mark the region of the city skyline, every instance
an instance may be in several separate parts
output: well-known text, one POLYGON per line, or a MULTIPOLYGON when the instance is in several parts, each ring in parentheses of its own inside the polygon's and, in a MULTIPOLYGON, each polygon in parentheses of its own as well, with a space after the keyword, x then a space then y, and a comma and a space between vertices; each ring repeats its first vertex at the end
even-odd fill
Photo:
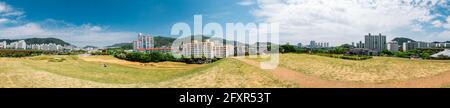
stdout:
POLYGON ((136 34, 141 32, 155 35, 169 36, 170 27, 177 22, 183 22, 192 23, 193 15, 199 14, 205 16, 204 22, 217 22, 223 25, 230 22, 275 22, 280 23, 280 43, 307 43, 311 40, 317 40, 329 42, 331 47, 345 43, 358 42, 362 34, 371 33, 380 33, 390 36, 385 40, 390 40, 394 37, 407 37, 415 40, 432 41, 450 41, 450 19, 448 10, 450 1, 444 0, 404 1, 400 0, 388 1, 355 1, 341 2, 337 1, 303 0, 295 1, 289 0, 283 1, 249 0, 209 1, 204 0, 191 2, 183 5, 184 1, 174 1, 170 0, 162 2, 148 1, 135 1, 131 2, 115 1, 95 1, 87 3, 83 1, 46 1, 30 4, 28 0, 1 0, 0 5, 0 38, 11 39, 53 37, 62 39, 79 46, 93 45, 98 46, 105 46, 134 40, 136 34), (204 7, 195 7, 201 5, 204 7))

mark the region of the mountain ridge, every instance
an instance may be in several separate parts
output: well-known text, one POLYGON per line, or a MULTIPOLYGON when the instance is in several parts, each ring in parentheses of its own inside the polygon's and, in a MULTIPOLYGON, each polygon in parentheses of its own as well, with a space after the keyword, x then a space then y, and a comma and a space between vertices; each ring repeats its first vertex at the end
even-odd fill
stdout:
POLYGON ((45 44, 54 43, 60 45, 71 45, 70 43, 66 42, 63 40, 56 38, 50 37, 48 38, 33 38, 17 39, 0 39, 0 42, 6 41, 8 44, 14 42, 18 41, 23 40, 28 44, 45 44))

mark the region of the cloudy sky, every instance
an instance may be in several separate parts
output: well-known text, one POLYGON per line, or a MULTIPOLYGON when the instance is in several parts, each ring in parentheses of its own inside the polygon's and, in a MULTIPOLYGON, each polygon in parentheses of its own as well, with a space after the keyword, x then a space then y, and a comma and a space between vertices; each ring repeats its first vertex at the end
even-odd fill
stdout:
POLYGON ((261 0, 257 2, 246 0, 247 4, 255 5, 259 8, 251 11, 252 15, 259 21, 266 22, 276 22, 280 23, 281 31, 281 40, 288 42, 298 42, 298 40, 305 42, 311 40, 328 41, 334 44, 348 43, 360 40, 363 40, 363 35, 370 33, 375 34, 386 34, 388 39, 396 37, 406 37, 418 40, 427 41, 437 41, 450 40, 450 0, 261 0))
POLYGON ((275 22, 280 24, 280 39, 282 43, 296 43, 300 42, 307 44, 310 40, 325 41, 335 45, 363 40, 363 36, 368 33, 376 34, 381 33, 387 35, 389 40, 395 37, 408 37, 416 40, 431 41, 439 41, 450 40, 450 0, 444 0, 38 0, 0 0, 0 38, 17 39, 35 37, 54 37, 62 39, 78 46, 93 45, 104 46, 122 42, 130 42, 135 38, 137 33, 141 32, 153 35, 160 35, 169 36, 171 26, 178 22, 185 22, 192 25, 193 15, 202 14, 204 23, 217 22, 221 24, 241 22, 245 23, 254 22, 258 23, 275 22))

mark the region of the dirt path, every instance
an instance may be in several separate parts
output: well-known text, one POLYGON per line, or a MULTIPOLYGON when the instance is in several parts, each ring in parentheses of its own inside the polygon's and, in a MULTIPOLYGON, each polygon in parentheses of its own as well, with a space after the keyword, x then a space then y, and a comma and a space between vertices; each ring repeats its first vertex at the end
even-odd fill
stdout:
MULTIPOLYGON (((318 77, 304 74, 305 73, 298 72, 279 66, 279 67, 271 71, 273 74, 281 79, 288 80, 297 83, 300 87, 313 88, 439 88, 443 86, 450 85, 450 72, 445 72, 438 75, 429 77, 413 79, 404 81, 395 81, 384 83, 363 83, 343 81, 335 81, 322 79, 318 77)), ((246 63, 255 66, 259 66, 259 62, 251 60, 240 58, 234 58, 246 63)))

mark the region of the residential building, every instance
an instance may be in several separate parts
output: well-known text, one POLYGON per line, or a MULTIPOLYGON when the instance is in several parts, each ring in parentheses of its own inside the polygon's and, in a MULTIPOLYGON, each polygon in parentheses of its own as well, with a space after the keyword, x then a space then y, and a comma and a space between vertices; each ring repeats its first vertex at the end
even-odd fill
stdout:
POLYGON ((137 40, 133 41, 133 50, 136 51, 144 52, 149 50, 153 48, 154 48, 154 42, 153 37, 149 35, 145 35, 141 33, 139 33, 138 36, 137 40))
POLYGON ((23 40, 19 40, 21 41, 17 41, 13 42, 9 45, 7 45, 7 48, 12 49, 21 49, 26 50, 27 46, 26 48, 26 42, 23 40))
POLYGON ((312 48, 316 48, 317 46, 316 47, 316 42, 314 41, 310 41, 309 47, 312 48))
POLYGON ((297 47, 301 48, 302 47, 302 43, 298 43, 297 46, 297 47))
POLYGON ((433 48, 450 48, 450 43, 444 42, 425 42, 421 41, 413 42, 409 41, 407 42, 402 44, 403 51, 413 50, 416 49, 433 48))
POLYGON ((386 50, 387 46, 386 41, 386 36, 381 34, 381 33, 378 35, 371 35, 370 33, 367 35, 365 35, 365 41, 364 45, 365 44, 364 48, 365 48, 376 51, 377 52, 382 52, 380 51, 386 50))
POLYGON ((358 41, 360 42, 356 44, 356 48, 365 48, 365 44, 363 43, 361 42, 363 41, 358 41))
MULTIPOLYGON (((234 53, 234 48, 236 48, 232 45, 222 45, 222 43, 220 42, 215 42, 208 40, 203 41, 205 42, 201 42, 194 40, 193 42, 189 43, 185 43, 182 45, 182 49, 181 54, 182 55, 186 57, 190 57, 192 56, 195 58, 202 58, 200 57, 212 58, 216 57, 217 58, 224 58, 230 56, 232 56, 234 53)), ((244 48, 246 47, 241 47, 244 48)))
POLYGON ((67 48, 70 52, 72 48, 73 49, 74 48, 64 47, 64 46, 53 43, 49 43, 47 44, 35 44, 27 45, 27 49, 35 50, 39 50, 54 51, 63 51, 67 48))
POLYGON ((7 47, 7 43, 8 42, 4 41, 0 43, 0 49, 6 49, 7 47))
MULTIPOLYGON (((29 50, 38 50, 55 51, 63 51, 67 48, 66 47, 54 43, 36 44, 27 44, 24 40, 20 40, 18 41, 12 42, 9 44, 8 45, 6 41, 1 42, 0 45, 0 49, 12 49, 29 50)), ((73 47, 69 49, 72 49, 77 47, 75 46, 70 46, 73 47)))
POLYGON ((328 48, 329 47, 329 43, 327 42, 322 42, 310 41, 310 45, 307 47, 312 48, 328 48))
POLYGON ((431 44, 432 47, 441 48, 450 48, 450 43, 446 42, 435 42, 431 43, 432 45, 431 44))
POLYGON ((390 51, 399 51, 399 47, 398 42, 394 41, 390 41, 392 42, 388 42, 387 48, 388 47, 387 49, 390 51))

